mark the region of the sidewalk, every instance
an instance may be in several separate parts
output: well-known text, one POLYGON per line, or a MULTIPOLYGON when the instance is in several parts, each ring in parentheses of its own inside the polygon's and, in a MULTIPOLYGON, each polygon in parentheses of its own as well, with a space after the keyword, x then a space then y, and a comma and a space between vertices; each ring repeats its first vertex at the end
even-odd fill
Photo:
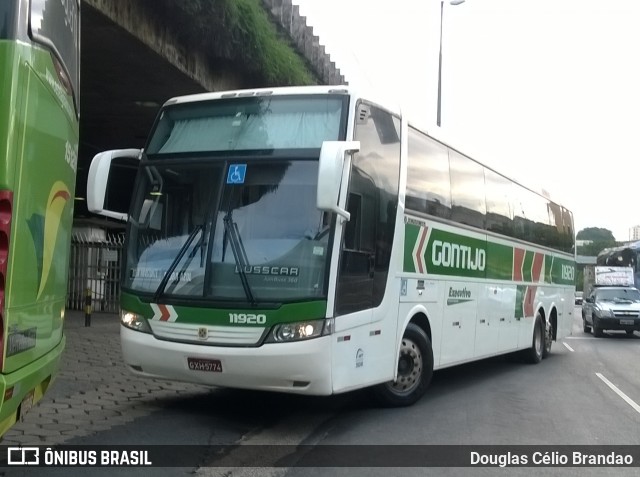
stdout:
POLYGON ((83 312, 67 310, 65 320, 66 348, 63 354, 60 372, 42 400, 27 413, 23 421, 17 423, 2 438, 2 445, 29 444, 51 445, 60 444, 72 438, 90 435, 134 420, 159 409, 158 400, 179 394, 198 392, 207 389, 203 386, 138 378, 126 369, 121 357, 119 337, 119 316, 111 313, 93 313, 89 327, 85 327, 85 316, 83 312))

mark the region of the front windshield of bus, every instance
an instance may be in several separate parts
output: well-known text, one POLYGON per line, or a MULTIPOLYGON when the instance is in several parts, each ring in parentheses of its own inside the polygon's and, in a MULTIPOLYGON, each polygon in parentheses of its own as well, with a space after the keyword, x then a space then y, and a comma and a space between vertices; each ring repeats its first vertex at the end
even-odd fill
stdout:
MULTIPOLYGON (((222 101, 222 113, 207 103, 206 112, 217 119, 210 121, 203 117, 202 104, 191 105, 198 119, 190 120, 188 104, 180 107, 181 125, 169 125, 169 114, 163 114, 148 145, 155 154, 148 152, 142 164, 130 213, 124 287, 134 293, 149 294, 154 301, 165 296, 220 302, 278 303, 326 297, 326 274, 329 257, 329 217, 316 208, 318 157, 322 141, 344 139, 343 97, 335 101, 323 96, 316 101, 285 98, 286 107, 282 107, 277 98, 269 98, 267 107, 253 120, 263 125, 237 129, 233 135, 222 125, 223 119, 237 117, 233 102, 222 101)), ((247 106, 246 98, 241 98, 235 106, 247 106)))
POLYGON ((327 219, 315 206, 318 163, 314 161, 281 161, 265 163, 257 161, 247 163, 243 184, 227 184, 226 179, 234 174, 234 165, 226 166, 222 163, 179 165, 148 165, 145 169, 130 222, 125 287, 138 292, 196 298, 222 300, 258 302, 277 302, 323 297, 328 248, 327 219))

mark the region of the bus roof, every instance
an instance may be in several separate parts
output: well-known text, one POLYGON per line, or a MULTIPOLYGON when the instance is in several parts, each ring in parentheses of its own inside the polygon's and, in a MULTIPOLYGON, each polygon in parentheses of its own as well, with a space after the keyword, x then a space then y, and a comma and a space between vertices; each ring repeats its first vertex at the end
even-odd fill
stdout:
MULTIPOLYGON (((201 93, 174 97, 166 101, 163 107, 181 104, 230 98, 262 97, 292 95, 319 95, 335 93, 348 95, 355 99, 366 99, 392 113, 402 117, 400 104, 381 91, 371 88, 354 87, 349 85, 315 85, 313 86, 296 86, 244 89, 201 93)), ((529 190, 570 212, 567 208, 555 201, 542 191, 537 191, 501 173, 463 152, 458 148, 451 146, 451 142, 443 136, 441 131, 435 134, 408 118, 407 118, 409 126, 429 136, 433 139, 450 148, 479 164, 487 168, 524 188, 529 190)))
POLYGON ((376 91, 372 91, 347 85, 325 85, 321 86, 295 86, 266 88, 244 89, 201 93, 174 97, 168 100, 164 103, 163 107, 179 104, 238 97, 259 97, 293 95, 303 95, 344 94, 356 99, 361 98, 369 100, 392 113, 402 116, 401 109, 398 103, 386 95, 376 91))

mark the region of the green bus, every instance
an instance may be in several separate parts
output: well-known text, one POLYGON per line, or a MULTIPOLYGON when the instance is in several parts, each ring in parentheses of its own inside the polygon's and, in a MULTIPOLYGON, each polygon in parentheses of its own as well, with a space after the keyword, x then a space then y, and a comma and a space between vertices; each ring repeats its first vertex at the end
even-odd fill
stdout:
POLYGON ((58 369, 65 343, 63 328, 78 149, 79 127, 80 0, 3 0, 0 6, 0 162, 0 437, 48 390, 58 369))

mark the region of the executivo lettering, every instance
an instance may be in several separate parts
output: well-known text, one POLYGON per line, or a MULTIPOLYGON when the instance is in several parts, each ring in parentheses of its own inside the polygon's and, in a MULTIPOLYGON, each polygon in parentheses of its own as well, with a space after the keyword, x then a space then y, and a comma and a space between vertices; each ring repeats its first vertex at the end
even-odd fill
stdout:
POLYGON ((481 248, 474 248, 467 246, 454 243, 445 242, 438 240, 434 240, 432 248, 432 261, 433 265, 460 269, 484 271, 486 266, 486 251, 481 248))
POLYGON ((465 287, 461 288, 463 289, 450 287, 448 292, 447 305, 449 306, 458 304, 462 304, 474 301, 472 297, 472 292, 465 287))
POLYGON ((450 287, 449 292, 449 298, 471 298, 471 291, 469 291, 466 287, 462 289, 455 289, 452 287, 450 287))

